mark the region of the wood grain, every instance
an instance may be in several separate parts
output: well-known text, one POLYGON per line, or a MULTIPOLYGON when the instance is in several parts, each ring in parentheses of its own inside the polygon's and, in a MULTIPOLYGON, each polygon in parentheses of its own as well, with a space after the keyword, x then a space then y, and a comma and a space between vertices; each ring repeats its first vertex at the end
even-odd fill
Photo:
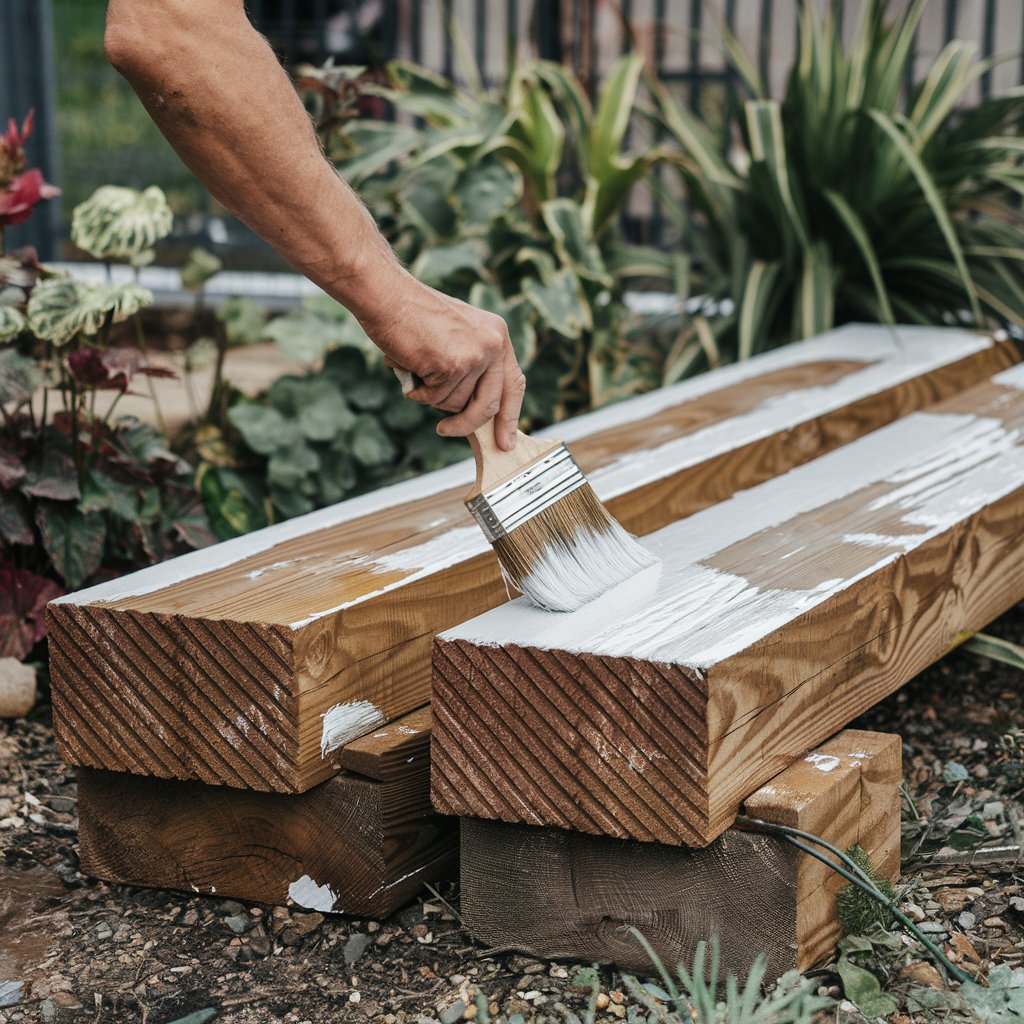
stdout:
POLYGON ((360 766, 364 774, 349 769, 303 794, 278 794, 83 768, 78 769, 79 850, 83 873, 123 884, 200 892, 270 904, 294 903, 317 910, 383 918, 416 894, 425 883, 452 876, 457 856, 457 822, 435 814, 430 806, 427 755, 430 715, 419 712, 394 722, 383 736, 368 737, 339 752, 341 762, 360 766))
MULTIPOLYGON (((537 827, 466 818, 461 823, 461 907, 465 926, 486 945, 514 948, 538 957, 609 961, 633 971, 651 970, 650 959, 628 929, 631 925, 643 934, 666 964, 691 963, 696 942, 718 936, 724 970, 745 977, 758 954, 767 956, 769 981, 789 969, 806 970, 829 956, 840 935, 834 897, 844 883, 840 876, 776 837, 730 829, 703 850, 595 836, 548 826, 537 827)), ((755 792, 743 806, 748 815, 814 832, 844 850, 857 842, 868 851, 880 874, 895 882, 899 866, 900 738, 889 735, 847 729, 755 792)))
POLYGON ((705 845, 725 830, 750 792, 945 653, 967 631, 978 630, 1024 595, 1024 374, 1017 366, 925 412, 917 413, 643 540, 662 560, 661 570, 640 576, 576 613, 552 617, 515 601, 443 634, 434 646, 432 797, 439 811, 668 843, 705 845))
MULTIPOLYGON (((69 762, 85 766, 283 792, 302 792, 338 771, 334 748, 424 703, 429 698, 430 650, 433 635, 507 599, 495 556, 461 503, 474 469, 467 462, 69 596, 49 605, 54 717, 59 750, 69 762)), ((601 498, 630 530, 646 533, 771 477, 1008 366, 1019 357, 1012 345, 953 330, 903 329, 897 343, 885 329, 856 326, 558 425, 601 498)))

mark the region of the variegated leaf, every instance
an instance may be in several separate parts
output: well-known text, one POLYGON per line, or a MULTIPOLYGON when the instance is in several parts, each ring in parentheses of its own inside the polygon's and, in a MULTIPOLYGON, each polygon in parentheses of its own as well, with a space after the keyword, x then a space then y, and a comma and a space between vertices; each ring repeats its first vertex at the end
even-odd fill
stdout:
POLYGON ((26 327, 26 321, 24 316, 16 307, 9 305, 0 305, 0 343, 9 342, 18 336, 26 327))
POLYGON ((34 290, 28 305, 28 324, 33 333, 57 346, 62 346, 79 334, 96 335, 107 320, 120 323, 154 301, 150 290, 132 283, 118 285, 76 282, 65 278, 41 282, 34 290))
POLYGON ((75 208, 72 219, 71 237, 74 243, 98 259, 124 258, 129 259, 142 253, 170 233, 173 223, 173 215, 162 190, 154 185, 143 191, 117 186, 102 186, 87 200, 75 208))

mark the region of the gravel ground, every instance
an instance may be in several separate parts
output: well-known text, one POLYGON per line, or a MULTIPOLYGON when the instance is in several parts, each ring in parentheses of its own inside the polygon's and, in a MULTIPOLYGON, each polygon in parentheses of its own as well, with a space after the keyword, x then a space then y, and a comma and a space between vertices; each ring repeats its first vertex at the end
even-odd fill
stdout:
MULTIPOLYGON (((448 885, 379 922, 115 886, 84 878, 78 873, 74 776, 55 752, 45 701, 28 720, 0 724, 0 1008, 0 1022, 73 1021, 167 1024, 194 1013, 188 1024, 214 1018, 218 1023, 372 1021, 387 1024, 449 1024, 472 1017, 476 992, 485 994, 492 1018, 524 1022, 567 1021, 567 1010, 584 1016, 595 982, 602 992, 597 1020, 648 1020, 648 1012, 632 1005, 619 975, 611 968, 541 962, 517 955, 489 955, 459 926, 457 889, 448 885)), ((901 734, 905 744, 903 895, 909 912, 970 972, 984 976, 993 964, 1024 962, 1024 868, 1005 850, 994 863, 983 863, 982 848, 1020 846, 1024 787, 1024 690, 1021 672, 957 650, 854 724, 901 734)), ((899 1000, 911 986, 942 984, 919 951, 905 944, 881 954, 872 966, 899 1000)), ((1024 605, 991 626, 989 632, 1024 644, 1024 605)), ((846 1003, 828 1013, 828 1019, 862 1020, 846 1003)), ((817 978, 822 988, 838 995, 837 976, 824 970, 817 978)), ((892 1019, 903 1024, 925 1017, 898 1012, 892 1019)))

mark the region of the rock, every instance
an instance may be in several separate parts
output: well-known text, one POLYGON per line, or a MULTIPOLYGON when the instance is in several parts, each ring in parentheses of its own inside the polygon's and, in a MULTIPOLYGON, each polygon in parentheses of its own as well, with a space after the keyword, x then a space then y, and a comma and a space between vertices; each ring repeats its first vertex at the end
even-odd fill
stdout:
POLYGON ((288 929, 299 936, 306 936, 318 928, 324 920, 324 915, 318 912, 306 913, 296 913, 292 912, 288 927, 288 929))
POLYGON ((21 718, 29 714, 35 704, 36 694, 36 670, 12 657, 0 658, 0 718, 21 718))
POLYGON ((955 951, 963 957, 968 959, 976 963, 980 963, 981 958, 974 946, 967 937, 959 933, 953 933, 950 937, 949 942, 955 951))
POLYGON ((912 921, 916 923, 921 923, 926 919, 926 915, 923 909, 913 902, 908 902, 902 908, 907 917, 912 921))
MULTIPOLYGON (((24 996, 23 986, 25 982, 19 981, 10 981, 0 983, 0 1008, 15 1006, 20 1004, 24 996)), ((3 659, 12 661, 15 659, 3 659)))
POLYGON ((53 999, 47 998, 41 1002, 39 1009, 41 1017, 43 1021, 48 1022, 53 1021, 56 1016, 57 1010, 57 1006, 53 999))
POLYGON ((188 926, 193 926, 197 924, 199 919, 198 912, 194 909, 190 909, 181 917, 181 924, 188 926))
POLYGON ((921 961, 908 964, 899 972, 901 978, 921 986, 939 990, 944 988, 942 977, 935 967, 929 963, 921 961))
POLYGON ((976 922, 976 916, 972 913, 968 911, 963 911, 958 917, 958 924, 966 930, 973 928, 976 922))
POLYGON ((344 947, 343 953, 346 964, 353 964, 362 956, 371 941, 369 934, 355 933, 350 935, 344 947))
POLYGON ((962 911, 970 900, 970 896, 961 889, 946 888, 938 891, 935 895, 935 898, 946 913, 958 913, 962 911))
POLYGON ((466 1004, 463 999, 458 999, 440 1014, 441 1024, 454 1024, 462 1018, 466 1008, 466 1004))
POLYGON ((228 926, 231 931, 237 935, 243 934, 247 929, 250 923, 249 917, 244 914, 234 914, 224 918, 224 923, 228 926))

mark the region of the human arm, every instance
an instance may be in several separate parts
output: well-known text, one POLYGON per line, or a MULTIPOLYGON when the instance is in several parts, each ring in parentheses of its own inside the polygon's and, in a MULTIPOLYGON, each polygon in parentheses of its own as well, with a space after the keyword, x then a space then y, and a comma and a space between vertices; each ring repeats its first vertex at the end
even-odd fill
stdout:
POLYGON ((324 158, 305 110, 265 39, 249 23, 242 0, 109 0, 105 41, 108 58, 129 81, 162 132, 211 193, 299 270, 352 312, 377 346, 396 364, 412 372, 422 383, 407 396, 455 414, 440 422, 438 433, 465 436, 496 415, 496 438, 501 448, 512 448, 525 385, 503 320, 417 282, 401 265, 359 199, 324 158))

